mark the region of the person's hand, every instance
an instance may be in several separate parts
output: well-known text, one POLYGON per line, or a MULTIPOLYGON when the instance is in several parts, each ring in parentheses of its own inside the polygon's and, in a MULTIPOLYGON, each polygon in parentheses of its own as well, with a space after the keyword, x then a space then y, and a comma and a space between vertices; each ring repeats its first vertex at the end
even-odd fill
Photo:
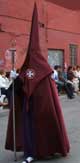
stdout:
POLYGON ((19 74, 15 72, 17 71, 15 70, 11 70, 10 75, 11 80, 12 79, 16 79, 19 74))

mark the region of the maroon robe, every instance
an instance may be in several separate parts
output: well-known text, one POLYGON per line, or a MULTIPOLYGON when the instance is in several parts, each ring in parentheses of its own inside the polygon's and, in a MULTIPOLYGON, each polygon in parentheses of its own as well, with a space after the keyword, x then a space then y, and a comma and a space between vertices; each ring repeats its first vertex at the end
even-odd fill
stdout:
MULTIPOLYGON (((35 4, 32 21, 32 25, 30 39, 27 56, 21 70, 18 82, 17 83, 17 90, 15 90, 15 101, 16 123, 16 147, 17 151, 24 151, 24 146, 26 142, 25 152, 27 153, 28 149, 28 143, 30 146, 32 145, 27 142, 29 136, 31 136, 31 141, 33 144, 33 151, 32 149, 33 153, 31 154, 38 158, 52 155, 56 153, 59 153, 65 156, 66 156, 69 151, 69 142, 65 126, 60 103, 58 96, 57 89, 55 83, 51 78, 52 70, 47 62, 41 54, 39 43, 38 21, 37 9, 35 4), (24 134, 23 131, 24 126, 23 122, 25 118, 25 115, 23 119, 23 110, 25 110, 25 114, 28 119, 29 117, 30 124, 26 124, 28 127, 24 134), (20 88, 18 84, 20 80, 21 81, 20 88), (31 126, 31 131, 30 131, 29 130, 29 126, 31 126), (25 140, 24 139, 24 135, 26 135, 25 140), (29 134, 28 131, 31 132, 29 134)), ((6 145, 6 149, 14 150, 13 149, 13 137, 12 116, 12 109, 11 109, 9 117, 8 128, 7 132, 6 145)))

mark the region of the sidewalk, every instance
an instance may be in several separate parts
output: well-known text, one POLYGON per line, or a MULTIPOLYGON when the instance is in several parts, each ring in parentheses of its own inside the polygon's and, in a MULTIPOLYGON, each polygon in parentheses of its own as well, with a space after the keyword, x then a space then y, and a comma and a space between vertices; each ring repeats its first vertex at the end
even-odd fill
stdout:
POLYGON ((7 116, 9 112, 9 109, 7 108, 3 108, 5 109, 0 109, 0 117, 7 116))

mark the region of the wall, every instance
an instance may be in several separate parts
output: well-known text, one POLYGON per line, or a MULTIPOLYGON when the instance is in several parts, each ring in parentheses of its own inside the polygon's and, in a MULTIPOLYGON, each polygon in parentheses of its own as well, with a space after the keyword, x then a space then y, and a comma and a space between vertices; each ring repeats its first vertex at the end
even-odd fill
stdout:
MULTIPOLYGON (((29 40, 31 25, 32 16, 34 5, 35 0, 25 0, 27 1, 19 0, 15 1, 11 0, 10 1, 6 0, 0 0, 0 21, 1 27, 4 32, 0 32, 0 53, 1 57, 5 59, 4 63, 5 67, 6 70, 11 69, 11 56, 10 58, 6 56, 5 58, 5 54, 6 50, 10 48, 11 46, 11 42, 12 40, 16 40, 16 46, 17 54, 15 67, 19 68, 23 64, 27 51, 28 44, 29 40)), ((42 50, 42 54, 43 54, 46 59, 46 52, 45 55, 44 55, 45 49, 46 51, 45 38, 45 34, 44 36, 45 30, 41 26, 39 30, 40 36, 40 45, 42 50)), ((39 23, 43 23, 44 19, 44 15, 43 2, 42 0, 38 0, 36 1, 38 10, 39 23)))
POLYGON ((80 11, 77 11, 66 9, 60 6, 56 5, 52 3, 48 3, 46 4, 47 14, 47 29, 48 27, 47 33, 48 47, 54 49, 63 49, 65 53, 64 56, 65 54, 65 60, 69 65, 69 44, 77 44, 78 46, 78 54, 77 63, 80 64, 80 56, 79 58, 80 50, 80 11))
MULTIPOLYGON (((47 60, 47 48, 58 49, 64 49, 65 55, 65 60, 69 63, 69 43, 78 44, 79 47, 80 45, 80 11, 76 11, 67 9, 44 0, 36 0, 37 5, 38 9, 39 22, 45 25, 44 28, 40 27, 39 29, 40 39, 40 44, 42 52, 42 54, 47 60)), ((6 0, 0 0, 0 21, 1 27, 4 32, 0 32, 0 60, 3 59, 5 67, 7 70, 11 69, 11 58, 5 62, 6 60, 5 55, 5 51, 11 47, 11 41, 12 39, 16 40, 17 57, 17 61, 15 66, 18 68, 23 64, 27 51, 28 44, 30 33, 31 22, 33 9, 35 0, 25 0, 27 1, 19 0, 15 1, 11 0, 10 1, 6 0)), ((80 46, 78 49, 78 63, 80 64, 79 54, 80 52, 80 46)))

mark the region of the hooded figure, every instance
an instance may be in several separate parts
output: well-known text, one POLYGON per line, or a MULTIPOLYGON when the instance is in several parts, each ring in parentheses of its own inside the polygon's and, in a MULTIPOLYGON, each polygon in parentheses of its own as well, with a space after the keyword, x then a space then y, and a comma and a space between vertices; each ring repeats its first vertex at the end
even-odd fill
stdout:
MULTIPOLYGON (((41 54, 41 52, 39 42, 38 20, 38 16, 37 11, 36 4, 35 4, 33 13, 31 31, 29 45, 27 55, 24 62, 19 75, 15 80, 15 108, 16 130, 16 150, 19 151, 24 151, 25 158, 28 158, 29 156, 33 158, 44 158, 55 154, 58 153, 64 156, 66 156, 69 151, 69 142, 66 130, 62 113, 60 102, 58 96, 57 89, 55 83, 53 79, 51 79, 52 70, 47 62, 41 54)), ((13 128, 12 111, 12 107, 10 110, 8 125, 7 133, 6 144, 5 148, 9 150, 13 150, 13 128)), ((34 159, 31 160, 25 159, 25 162, 29 162, 33 160, 34 159)), ((11 106, 11 101, 10 103, 10 108, 11 106)))

